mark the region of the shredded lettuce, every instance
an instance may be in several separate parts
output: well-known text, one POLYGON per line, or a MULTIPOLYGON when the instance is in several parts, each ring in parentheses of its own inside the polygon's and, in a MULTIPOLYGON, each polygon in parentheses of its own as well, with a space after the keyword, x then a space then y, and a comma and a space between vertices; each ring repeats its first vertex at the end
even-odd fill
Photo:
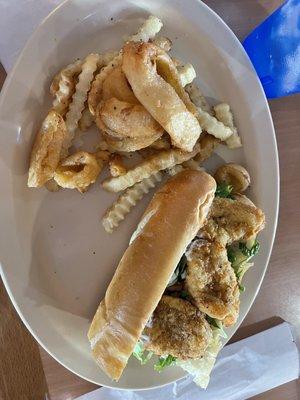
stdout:
POLYGON ((219 320, 208 316, 209 315, 206 315, 206 319, 209 323, 211 326, 213 330, 217 330, 219 335, 224 338, 227 338, 227 335, 224 329, 222 321, 219 320))
MULTIPOLYGON (((150 351, 145 350, 143 342, 139 340, 136 344, 133 353, 132 353, 134 357, 138 359, 141 363, 143 365, 147 363, 150 360, 154 353, 150 351)), ((160 356, 158 360, 154 365, 154 370, 161 372, 164 368, 175 364, 176 360, 176 358, 170 355, 165 355, 167 356, 160 356)))
POLYGON ((201 358, 193 360, 187 360, 183 361, 181 360, 177 360, 176 364, 192 375, 194 376, 194 382, 203 389, 207 388, 209 381, 211 372, 213 368, 218 354, 222 346, 219 329, 213 329, 213 337, 205 353, 201 358))
POLYGON ((254 265, 249 261, 258 253, 260 246, 259 242, 255 238, 245 243, 241 242, 236 245, 229 246, 227 249, 227 254, 228 258, 234 270, 239 284, 239 288, 241 292, 245 291, 245 287, 241 285, 241 282, 243 277, 250 267, 254 265))
POLYGON ((153 354, 153 352, 145 350, 144 347, 143 343, 140 341, 138 341, 135 346, 133 353, 132 353, 135 358, 136 358, 140 361, 142 365, 146 364, 151 358, 153 354))
POLYGON ((163 356, 159 357, 158 361, 156 362, 154 366, 154 370, 160 372, 166 367, 173 365, 176 363, 176 358, 171 355, 166 355, 168 356, 163 356))
POLYGON ((258 252, 260 248, 260 244, 256 239, 251 247, 248 247, 248 243, 244 243, 240 242, 239 245, 239 250, 249 259, 256 255, 258 252))

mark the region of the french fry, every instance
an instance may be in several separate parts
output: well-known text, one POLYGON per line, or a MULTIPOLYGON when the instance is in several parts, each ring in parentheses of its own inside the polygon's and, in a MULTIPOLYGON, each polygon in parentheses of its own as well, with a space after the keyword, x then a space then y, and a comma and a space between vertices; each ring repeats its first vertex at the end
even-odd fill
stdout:
POLYGON ((42 126, 36 137, 34 145, 31 154, 30 164, 28 176, 28 187, 40 187, 42 186, 53 177, 55 171, 59 163, 64 140, 67 134, 66 125, 61 115, 52 109, 46 117, 42 124, 42 126))
POLYGON ((192 82, 196 77, 196 73, 194 68, 193 65, 188 63, 188 64, 178 66, 177 69, 179 76, 180 81, 182 86, 184 87, 192 82))
POLYGON ((77 60, 60 71, 55 77, 50 87, 51 94, 55 97, 53 101, 53 109, 64 117, 68 109, 73 94, 75 90, 76 82, 77 77, 81 71, 82 65, 82 60, 77 60))
POLYGON ((214 107, 215 114, 217 119, 223 123, 225 125, 233 129, 233 133, 226 141, 227 146, 232 149, 241 147, 242 145, 240 137, 238 134, 236 127, 234 125, 233 116, 229 105, 225 103, 222 103, 215 106, 214 107))
POLYGON ((122 175, 124 175, 127 171, 126 167, 124 165, 123 160, 121 155, 117 154, 114 154, 110 157, 109 162, 109 169, 112 176, 115 177, 122 175))
POLYGON ((195 105, 197 107, 199 107, 205 111, 209 113, 211 113, 211 108, 206 99, 199 88, 195 83, 189 83, 185 88, 186 92, 188 93, 191 100, 195 105))
POLYGON ((162 36, 156 36, 152 41, 155 45, 161 48, 165 51, 168 52, 170 51, 172 46, 172 42, 169 38, 162 36))
POLYGON ((78 122, 78 126, 81 131, 84 132, 90 128, 93 124, 94 122, 94 118, 87 107, 85 107, 83 111, 80 119, 78 122))
MULTIPOLYGON (((88 98, 88 104, 91 114, 95 115, 97 107, 101 99, 102 95, 102 85, 105 80, 113 70, 113 69, 121 64, 122 60, 122 51, 120 51, 97 75, 95 79, 92 84, 90 92, 88 98)), ((147 42, 151 39, 154 39, 155 35, 159 32, 162 26, 162 22, 158 18, 154 16, 150 16, 142 25, 137 32, 137 33, 129 37, 127 41, 142 42, 140 41, 147 42)))
POLYGON ((115 228, 119 226, 120 223, 136 204, 140 200, 142 199, 144 195, 148 193, 150 189, 154 188, 158 182, 162 181, 162 174, 158 172, 154 174, 129 188, 123 193, 119 197, 107 211, 103 217, 102 222, 104 228, 108 233, 112 233, 115 228))
POLYGON ((203 130, 212 135, 216 138, 220 139, 222 141, 226 141, 233 133, 233 129, 225 125, 210 114, 202 109, 203 108, 197 107, 197 111, 198 109, 197 118, 203 130))
POLYGON ((92 115, 95 115, 97 107, 102 97, 102 87, 103 83, 113 70, 113 69, 121 64, 122 58, 122 54, 120 53, 104 67, 101 70, 97 75, 94 80, 91 86, 91 89, 88 96, 88 106, 90 111, 92 115))
POLYGON ((103 160, 98 159, 94 154, 83 151, 80 151, 75 153, 63 160, 57 168, 54 174, 54 179, 58 185, 64 188, 75 189, 82 193, 86 191, 90 184, 94 183, 102 169, 103 165, 103 160))
POLYGON ((129 37, 128 41, 139 42, 147 42, 152 39, 154 39, 156 35, 161 29, 163 25, 162 21, 158 18, 152 15, 148 17, 148 18, 142 25, 138 30, 137 33, 129 37))
POLYGON ((132 169, 128 170, 126 174, 115 178, 108 178, 103 182, 103 186, 105 190, 113 192, 117 192, 125 189, 162 170, 173 167, 174 165, 179 164, 192 158, 197 154, 200 148, 199 144, 196 144, 192 152, 187 153, 182 151, 178 149, 173 149, 162 151, 154 155, 143 161, 132 169))
POLYGON ((199 171, 204 169, 201 167, 200 167, 199 163, 194 160, 195 159, 191 159, 181 164, 175 165, 175 166, 167 170, 167 173, 172 176, 173 176, 185 169, 190 169, 197 170, 199 171))
POLYGON ((216 118, 212 115, 212 111, 209 105, 200 90, 194 83, 187 85, 185 89, 189 96, 192 102, 196 105, 197 109, 197 113, 196 115, 202 129, 208 133, 225 142, 233 133, 233 127, 228 126, 221 121, 216 118))
POLYGON ((68 134, 63 146, 64 155, 68 155, 68 150, 71 144, 74 137, 77 126, 83 112, 85 103, 87 99, 87 95, 97 67, 100 58, 98 54, 91 54, 86 57, 83 63, 81 72, 78 78, 78 82, 76 85, 75 91, 72 97, 72 101, 69 107, 69 110, 66 115, 66 123, 68 134))

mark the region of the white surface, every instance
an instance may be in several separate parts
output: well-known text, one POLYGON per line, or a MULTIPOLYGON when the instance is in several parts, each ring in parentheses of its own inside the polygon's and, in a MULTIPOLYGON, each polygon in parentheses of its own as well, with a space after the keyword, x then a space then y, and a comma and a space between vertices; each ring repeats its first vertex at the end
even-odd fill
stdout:
POLYGON ((54 8, 63 2, 63 0, 0 0, 0 25, 1 29, 0 42, 0 60, 6 71, 10 71, 13 66, 16 59, 29 37, 39 24, 54 8))
MULTIPOLYGON (((42 190, 27 189, 26 185, 28 158, 33 138, 50 104, 48 90, 51 78, 56 71, 76 57, 81 57, 92 51, 103 51, 121 46, 123 34, 133 33, 140 23, 140 18, 152 13, 160 16, 165 24, 164 32, 174 41, 174 54, 194 65, 205 94, 214 99, 230 101, 244 144, 244 150, 235 151, 223 150, 209 162, 210 167, 218 165, 222 160, 243 162, 249 169, 253 183, 250 195, 266 212, 267 226, 260 238, 262 250, 245 279, 247 290, 242 296, 239 323, 242 321, 254 299, 263 277, 272 247, 278 211, 278 164, 275 138, 268 106, 257 78, 240 44, 228 27, 205 5, 195 0, 180 1, 174 0, 118 0, 110 1, 88 0, 70 0, 52 14, 37 30, 22 53, 3 90, 0 105, 0 149, 1 193, 0 216, 1 220, 0 253, 2 276, 13 302, 27 326, 39 341, 57 360, 77 374, 93 382, 103 385, 134 389, 159 386, 183 377, 185 373, 180 368, 170 368, 159 374, 153 371, 151 363, 141 368, 136 360, 131 360, 119 383, 112 383, 98 368, 92 359, 86 335, 89 323, 145 206, 149 198, 142 202, 113 236, 106 235, 100 223, 100 216, 112 201, 113 196, 99 189, 99 181, 84 197, 75 191, 63 190, 55 194, 42 190)), ((238 325, 228 331, 230 337, 236 329, 238 325)))
POLYGON ((157 399, 170 400, 174 399, 183 400, 244 400, 291 381, 299 378, 299 354, 288 323, 283 323, 275 327, 225 347, 221 352, 212 375, 210 385, 208 390, 199 389, 192 381, 192 377, 188 377, 159 389, 135 392, 105 388, 101 388, 80 397, 76 400, 150 400, 157 399))

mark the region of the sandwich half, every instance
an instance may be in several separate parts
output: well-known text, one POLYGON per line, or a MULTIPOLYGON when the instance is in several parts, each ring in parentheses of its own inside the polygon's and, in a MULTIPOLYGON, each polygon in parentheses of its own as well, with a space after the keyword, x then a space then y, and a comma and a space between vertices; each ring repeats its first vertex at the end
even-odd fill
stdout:
POLYGON ((216 184, 211 176, 203 172, 187 170, 178 174, 167 182, 154 196, 133 235, 129 246, 125 252, 108 287, 104 298, 100 303, 89 330, 88 335, 91 345, 94 358, 101 368, 114 380, 119 379, 147 323, 151 317, 159 302, 177 265, 189 244, 203 225, 213 200, 216 184))
POLYGON ((195 383, 206 388, 217 354, 221 347, 221 336, 224 336, 223 326, 229 326, 236 322, 239 312, 241 286, 240 281, 245 271, 251 266, 250 259, 258 249, 256 235, 264 226, 264 214, 245 195, 233 195, 222 186, 216 188, 215 178, 204 172, 187 169, 177 174, 156 192, 131 239, 130 243, 121 260, 93 319, 88 334, 94 358, 103 371, 114 380, 119 380, 130 356, 134 356, 143 364, 148 361, 153 354, 159 357, 154 367, 159 372, 166 366, 177 365, 194 375, 195 383))

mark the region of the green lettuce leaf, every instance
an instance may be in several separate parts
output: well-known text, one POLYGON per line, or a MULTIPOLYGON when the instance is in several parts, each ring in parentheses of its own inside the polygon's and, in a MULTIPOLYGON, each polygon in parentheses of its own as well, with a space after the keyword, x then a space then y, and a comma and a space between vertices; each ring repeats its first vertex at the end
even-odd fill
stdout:
POLYGON ((176 358, 171 355, 166 355, 168 356, 163 356, 159 357, 158 361, 156 362, 154 366, 154 370, 160 372, 165 368, 169 366, 174 365, 176 361, 176 358))
POLYGON ((233 190, 233 186, 228 184, 224 182, 223 182, 219 184, 218 183, 215 194, 216 197, 227 198, 233 199, 232 190, 233 190))
POLYGON ((153 352, 145 350, 144 347, 143 343, 140 341, 138 341, 135 346, 133 353, 132 353, 135 358, 136 358, 140 361, 142 365, 146 364, 151 358, 153 354, 153 352))

